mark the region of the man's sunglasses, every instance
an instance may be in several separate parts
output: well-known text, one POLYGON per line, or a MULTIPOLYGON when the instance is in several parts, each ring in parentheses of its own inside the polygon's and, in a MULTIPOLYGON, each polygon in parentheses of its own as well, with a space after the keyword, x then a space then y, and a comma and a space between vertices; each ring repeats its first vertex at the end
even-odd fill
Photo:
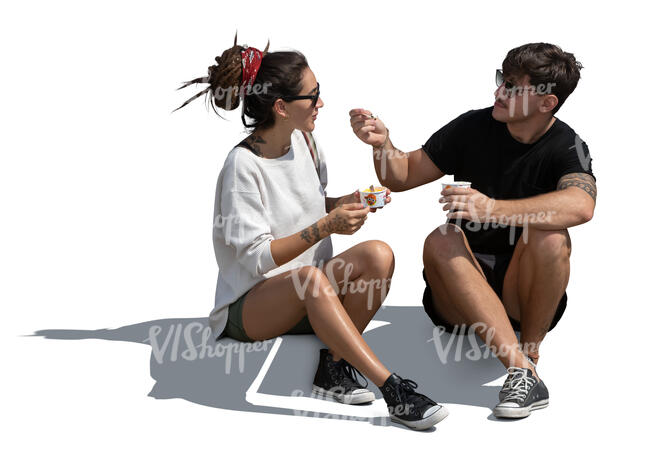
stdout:
POLYGON ((317 84, 316 93, 312 95, 292 96, 282 97, 282 99, 288 102, 290 101, 301 100, 311 100, 312 102, 310 106, 315 107, 318 101, 320 94, 320 86, 318 82, 317 84))
POLYGON ((497 69, 495 79, 497 87, 501 87, 505 82, 505 89, 509 91, 515 88, 516 85, 510 81, 506 80, 505 81, 504 75, 501 69, 497 69))

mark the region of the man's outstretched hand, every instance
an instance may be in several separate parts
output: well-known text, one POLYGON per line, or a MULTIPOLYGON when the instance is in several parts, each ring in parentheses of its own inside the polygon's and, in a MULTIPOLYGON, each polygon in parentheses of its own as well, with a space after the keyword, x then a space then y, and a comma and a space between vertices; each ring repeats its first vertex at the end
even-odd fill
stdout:
POLYGON ((369 145, 376 147, 382 146, 386 141, 388 132, 383 122, 378 118, 374 118, 371 112, 367 110, 359 108, 350 110, 349 114, 351 126, 355 134, 360 140, 369 145))

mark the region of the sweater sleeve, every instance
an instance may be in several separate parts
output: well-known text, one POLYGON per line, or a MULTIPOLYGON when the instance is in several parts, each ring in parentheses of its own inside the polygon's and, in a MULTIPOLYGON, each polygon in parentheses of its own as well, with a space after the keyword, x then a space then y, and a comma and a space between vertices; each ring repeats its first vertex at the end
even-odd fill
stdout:
POLYGON ((263 204, 262 198, 253 173, 245 167, 241 168, 233 167, 224 181, 221 196, 221 220, 225 223, 222 225, 225 244, 234 248, 238 262, 254 276, 258 277, 277 267, 271 255, 271 242, 274 238, 272 235, 267 212, 263 204))

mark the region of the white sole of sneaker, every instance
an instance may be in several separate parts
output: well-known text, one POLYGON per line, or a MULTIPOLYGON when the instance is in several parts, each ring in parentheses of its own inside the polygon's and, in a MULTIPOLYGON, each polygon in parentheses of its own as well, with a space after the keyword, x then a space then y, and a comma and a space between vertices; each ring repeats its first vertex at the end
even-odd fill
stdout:
POLYGON ((342 394, 337 391, 330 391, 315 385, 313 385, 312 393, 318 396, 328 397, 335 400, 340 403, 352 405, 368 403, 375 400, 375 396, 373 392, 368 390, 355 394, 342 394))
POLYGON ((544 400, 541 400, 534 403, 527 407, 516 408, 512 407, 494 407, 493 412, 494 416, 500 418, 524 418, 529 416, 531 411, 546 408, 549 404, 549 400, 548 399, 544 400))
POLYGON ((427 430, 447 417, 449 413, 447 409, 443 406, 439 406, 438 410, 433 413, 426 418, 416 421, 406 421, 399 418, 391 414, 391 421, 402 424, 412 429, 417 430, 427 430))

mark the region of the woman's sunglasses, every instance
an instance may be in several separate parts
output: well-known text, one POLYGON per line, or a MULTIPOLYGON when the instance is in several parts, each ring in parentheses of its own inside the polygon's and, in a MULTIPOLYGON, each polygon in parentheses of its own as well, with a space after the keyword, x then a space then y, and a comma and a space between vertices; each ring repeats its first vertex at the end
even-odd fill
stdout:
POLYGON ((288 102, 290 101, 301 100, 312 100, 311 107, 315 107, 318 101, 320 94, 320 86, 318 82, 315 94, 311 95, 293 96, 282 97, 282 99, 288 102))

